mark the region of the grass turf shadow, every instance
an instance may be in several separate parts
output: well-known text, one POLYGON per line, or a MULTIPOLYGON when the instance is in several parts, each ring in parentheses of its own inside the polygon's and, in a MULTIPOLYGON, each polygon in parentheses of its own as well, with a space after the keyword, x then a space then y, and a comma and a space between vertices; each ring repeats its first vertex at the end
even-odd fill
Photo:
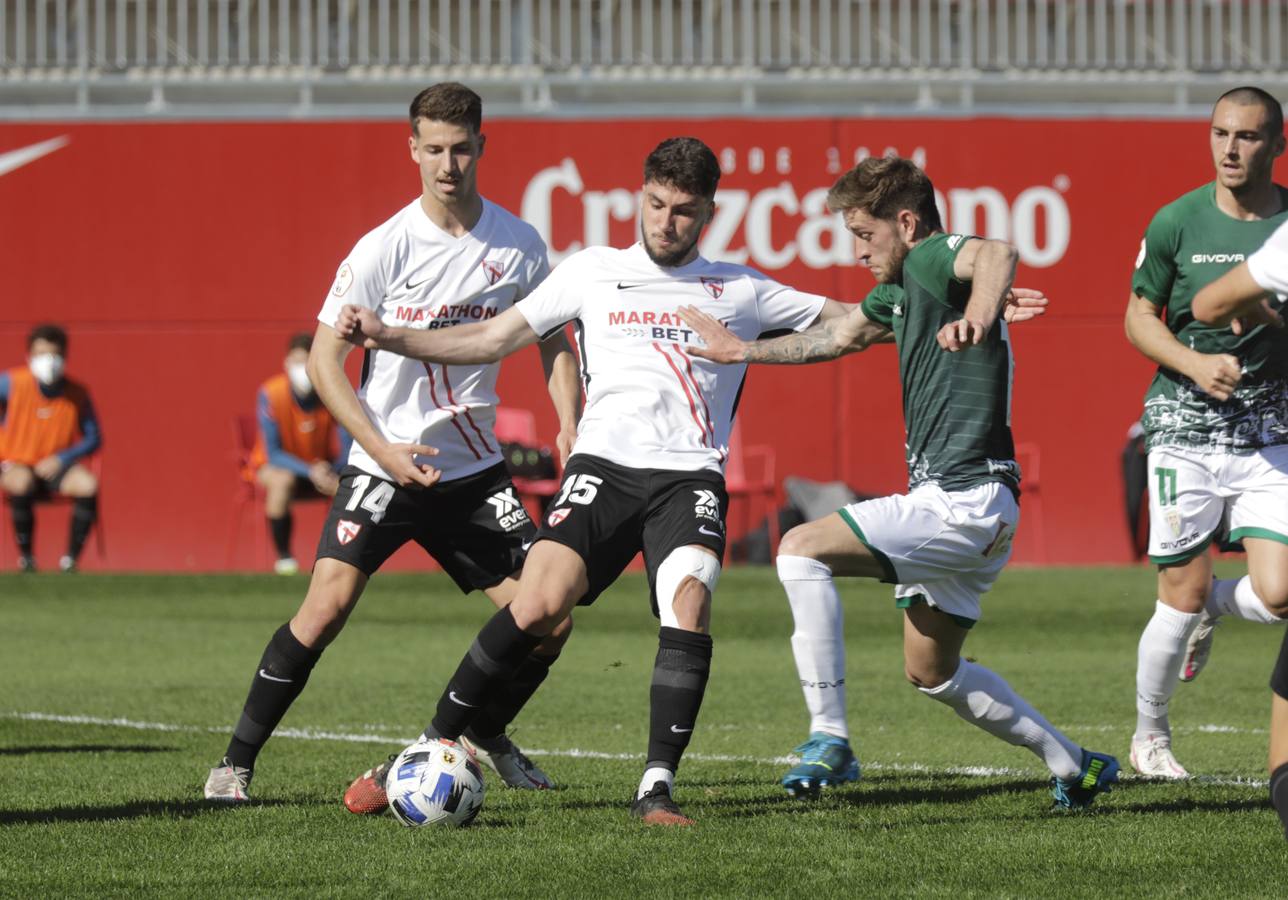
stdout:
POLYGON ((121 745, 88 744, 84 745, 30 745, 7 747, 0 747, 0 756, 32 756, 50 754, 93 753, 137 753, 141 754, 175 752, 180 748, 154 745, 121 745))
POLYGON ((209 814, 219 814, 246 807, 319 805, 283 800, 256 800, 246 804, 227 805, 204 800, 165 801, 161 800, 141 800, 115 805, 79 807, 62 807, 39 810, 0 810, 0 826, 9 825, 44 824, 66 822, 97 822, 124 819, 175 817, 188 818, 209 814))

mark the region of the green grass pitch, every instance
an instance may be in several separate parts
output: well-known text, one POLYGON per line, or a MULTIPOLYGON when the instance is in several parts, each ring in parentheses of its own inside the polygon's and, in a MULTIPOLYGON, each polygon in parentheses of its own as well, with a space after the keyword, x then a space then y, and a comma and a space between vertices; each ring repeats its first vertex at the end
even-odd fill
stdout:
POLYGON ((350 779, 419 733, 443 684, 491 608, 481 595, 462 597, 443 575, 379 576, 261 757, 248 807, 212 809, 199 799, 201 784, 222 751, 264 643, 303 597, 305 579, 261 577, 1 576, 0 593, 0 896, 333 897, 837 897, 1288 896, 1288 850, 1265 790, 1269 672, 1282 632, 1241 623, 1222 625, 1209 669, 1193 684, 1180 686, 1172 709, 1177 756, 1202 778, 1182 784, 1145 783, 1132 777, 1125 755, 1134 719, 1135 647, 1155 596, 1148 568, 1008 571, 990 596, 965 652, 999 672, 1076 741, 1121 757, 1127 778, 1088 814, 1053 812, 1038 759, 977 731, 902 681, 900 619, 887 586, 845 583, 849 703, 864 778, 815 802, 791 800, 776 783, 808 726, 789 649, 790 614, 771 569, 732 569, 724 574, 714 607, 715 658, 706 702, 679 780, 677 800, 699 825, 687 830, 644 829, 626 815, 647 740, 647 694, 657 635, 640 575, 627 575, 591 609, 578 610, 575 634, 550 678, 518 720, 516 738, 562 787, 545 794, 503 790, 492 777, 480 820, 469 829, 403 829, 388 816, 357 818, 339 800, 350 779))

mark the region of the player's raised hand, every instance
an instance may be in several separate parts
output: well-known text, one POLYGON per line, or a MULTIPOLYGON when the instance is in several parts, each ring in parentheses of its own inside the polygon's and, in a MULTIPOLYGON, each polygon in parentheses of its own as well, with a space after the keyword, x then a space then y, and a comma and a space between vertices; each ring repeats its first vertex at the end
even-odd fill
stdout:
POLYGON ((378 349, 378 340, 384 330, 384 325, 371 309, 346 303, 341 309, 334 326, 337 333, 350 342, 368 349, 378 349))
POLYGON ((724 364, 745 362, 746 343, 734 335, 718 320, 693 306, 681 306, 678 311, 681 318, 706 345, 702 347, 691 344, 685 344, 685 352, 692 356, 724 364))
POLYGON ((437 448, 419 444, 400 444, 388 444, 376 460, 387 473, 402 487, 417 485, 424 487, 431 487, 440 480, 442 472, 426 463, 420 462, 415 457, 434 456, 438 454, 437 448))
POLYGON ((1196 360, 1185 374, 1202 390, 1214 398, 1223 401, 1229 398, 1242 377, 1242 366, 1237 357, 1227 354, 1197 354, 1196 360))
POLYGON ((1044 315, 1049 302, 1048 298, 1039 290, 1020 288, 1012 288, 1007 295, 1003 310, 1003 316, 1008 325, 1026 321, 1044 315))
POLYGON ((981 322, 964 317, 942 327, 936 337, 941 348, 949 352, 955 352, 972 347, 982 342, 987 335, 989 329, 981 322))
POLYGON ((1281 313, 1272 306, 1269 297, 1263 297, 1257 307, 1247 315, 1234 319, 1230 325, 1232 332, 1236 335, 1241 335, 1261 325, 1267 324, 1277 328, 1284 328, 1284 322, 1281 313))

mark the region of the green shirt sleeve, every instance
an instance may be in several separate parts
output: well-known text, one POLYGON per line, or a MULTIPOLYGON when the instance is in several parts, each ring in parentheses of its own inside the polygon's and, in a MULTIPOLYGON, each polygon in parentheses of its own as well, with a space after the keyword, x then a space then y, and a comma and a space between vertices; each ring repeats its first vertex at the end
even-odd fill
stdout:
POLYGON ((1132 291, 1159 307, 1168 303, 1177 272, 1175 258, 1181 232, 1174 218, 1168 214, 1168 209, 1164 208, 1156 214, 1147 229, 1141 245, 1132 282, 1132 291))
POLYGON ((888 328, 893 328, 893 309, 901 302, 903 295, 903 289, 897 285, 889 284, 878 284, 865 298, 861 304, 861 309, 864 315, 871 321, 888 328))
POLYGON ((904 281, 912 279, 940 300, 959 310, 963 309, 970 293, 953 288, 968 284, 954 277, 955 256, 976 236, 971 235, 939 233, 920 241, 908 255, 904 263, 904 281))

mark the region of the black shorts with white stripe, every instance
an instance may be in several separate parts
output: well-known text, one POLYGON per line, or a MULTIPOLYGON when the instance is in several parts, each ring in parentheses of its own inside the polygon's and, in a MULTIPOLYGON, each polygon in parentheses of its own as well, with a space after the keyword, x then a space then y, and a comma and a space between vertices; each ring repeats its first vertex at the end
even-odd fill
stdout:
POLYGON ((438 562, 464 592, 491 587, 519 570, 537 531, 524 508, 502 463, 472 475, 439 483, 428 489, 403 487, 348 465, 342 472, 339 487, 320 539, 316 557, 339 559, 371 575, 402 545, 413 540, 438 562))
POLYGON ((728 498, 723 477, 710 470, 689 471, 631 468, 583 453, 570 458, 559 495, 548 505, 537 539, 557 541, 578 553, 586 564, 589 589, 580 605, 592 603, 621 573, 642 550, 649 578, 651 601, 655 615, 658 609, 654 588, 657 567, 677 548, 690 545, 704 546, 723 559, 728 498))

